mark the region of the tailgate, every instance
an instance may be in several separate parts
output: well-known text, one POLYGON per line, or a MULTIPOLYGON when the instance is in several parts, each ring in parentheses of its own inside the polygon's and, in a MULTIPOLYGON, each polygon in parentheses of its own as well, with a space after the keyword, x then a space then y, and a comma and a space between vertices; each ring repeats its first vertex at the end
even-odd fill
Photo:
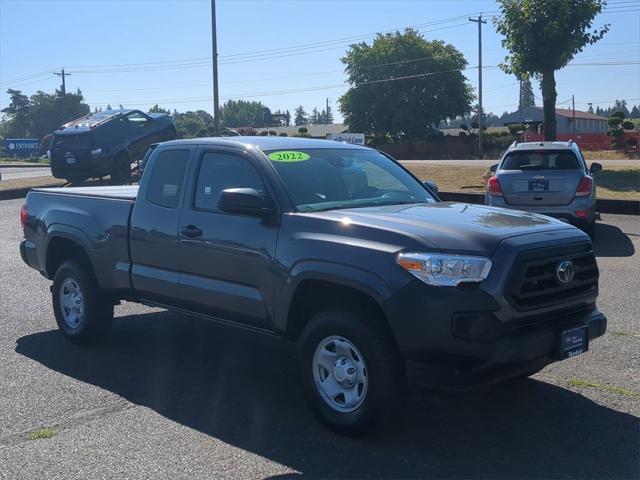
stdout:
POLYGON ((508 204, 516 206, 567 205, 571 203, 575 195, 576 190, 584 174, 579 170, 539 170, 535 171, 500 171, 499 178, 505 200, 508 204))

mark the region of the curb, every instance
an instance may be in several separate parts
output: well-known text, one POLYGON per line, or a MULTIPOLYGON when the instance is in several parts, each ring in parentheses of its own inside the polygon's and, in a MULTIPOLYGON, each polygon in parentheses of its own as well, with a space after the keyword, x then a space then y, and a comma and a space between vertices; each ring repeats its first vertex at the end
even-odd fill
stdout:
MULTIPOLYGON (((629 215, 640 215, 640 201, 636 200, 625 200, 603 199, 597 199, 596 210, 600 213, 622 214, 629 215)), ((452 192, 439 192, 438 195, 442 200, 476 204, 484 204, 484 194, 478 193, 452 192)))
POLYGON ((49 168, 51 164, 33 163, 22 163, 18 164, 4 163, 0 163, 0 168, 49 168))
POLYGON ((26 197, 26 196, 31 189, 42 188, 46 188, 59 187, 63 185, 62 181, 60 184, 37 185, 35 186, 23 187, 12 189, 0 190, 0 200, 8 200, 22 198, 26 197))

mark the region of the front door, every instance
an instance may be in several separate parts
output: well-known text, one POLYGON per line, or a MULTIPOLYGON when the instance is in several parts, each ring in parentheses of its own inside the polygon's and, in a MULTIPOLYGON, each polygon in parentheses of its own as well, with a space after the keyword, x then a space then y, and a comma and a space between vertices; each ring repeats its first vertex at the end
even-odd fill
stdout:
POLYGON ((197 173, 191 183, 189 205, 185 204, 180 220, 180 232, 179 251, 181 267, 180 284, 180 296, 187 308, 223 319, 270 330, 273 293, 273 264, 277 235, 277 215, 264 217, 225 213, 217 209, 217 200, 221 191, 230 188, 253 188, 268 196, 265 182, 254 166, 252 158, 245 154, 219 150, 201 152, 197 173))

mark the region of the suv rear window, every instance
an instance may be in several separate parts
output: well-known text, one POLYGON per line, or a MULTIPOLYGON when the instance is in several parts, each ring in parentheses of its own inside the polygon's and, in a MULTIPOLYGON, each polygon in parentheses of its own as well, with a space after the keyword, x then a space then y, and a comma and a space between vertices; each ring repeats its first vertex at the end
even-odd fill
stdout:
POLYGON ((569 150, 540 150, 538 151, 532 151, 512 152, 507 155, 500 166, 500 170, 577 170, 582 168, 579 160, 573 152, 569 150))
POLYGON ((85 133, 83 134, 69 134, 55 135, 51 145, 52 148, 58 147, 59 148, 91 148, 92 144, 92 139, 91 134, 85 133))

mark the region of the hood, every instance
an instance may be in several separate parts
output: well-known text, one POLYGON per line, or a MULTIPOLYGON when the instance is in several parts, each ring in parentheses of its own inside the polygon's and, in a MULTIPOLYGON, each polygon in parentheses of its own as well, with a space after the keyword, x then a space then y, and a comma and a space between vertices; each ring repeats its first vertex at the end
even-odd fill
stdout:
POLYGON ((439 249, 452 252, 486 255, 491 255, 500 242, 511 237, 533 233, 548 232, 552 235, 560 230, 576 229, 561 221, 537 214, 519 211, 477 205, 447 202, 440 202, 432 204, 400 205, 334 210, 312 214, 343 222, 346 216, 350 222, 373 228, 380 228, 419 237, 439 249))

